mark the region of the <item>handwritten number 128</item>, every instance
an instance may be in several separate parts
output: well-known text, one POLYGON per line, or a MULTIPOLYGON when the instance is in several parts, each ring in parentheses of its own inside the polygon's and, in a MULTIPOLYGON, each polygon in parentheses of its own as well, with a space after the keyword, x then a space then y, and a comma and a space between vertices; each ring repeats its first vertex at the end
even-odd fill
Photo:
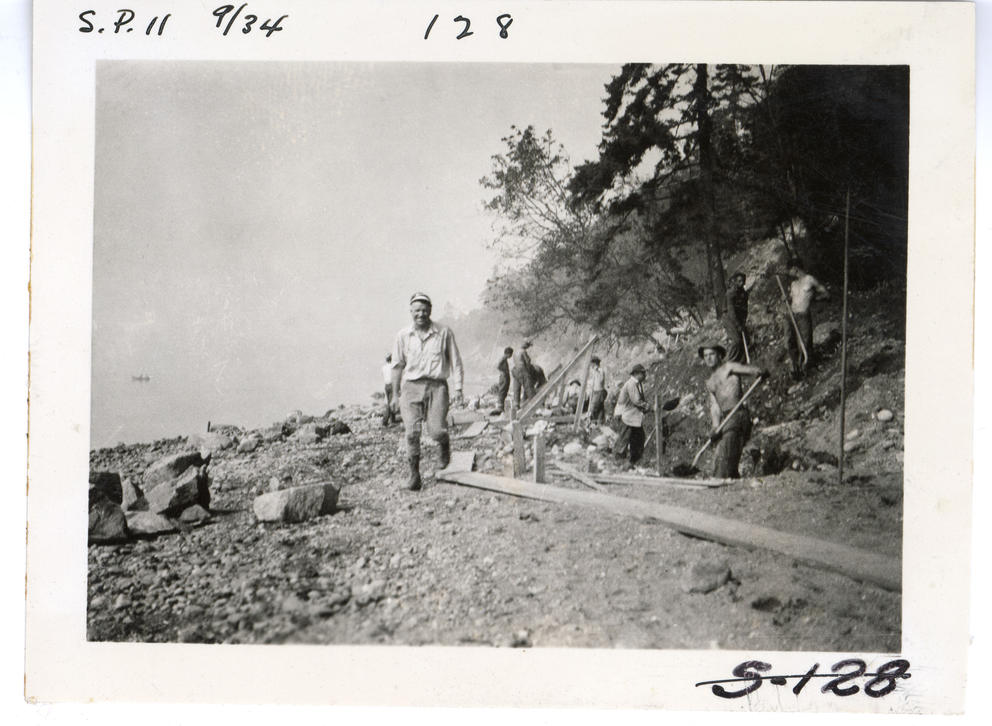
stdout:
MULTIPOLYGON (((507 39, 509 26, 512 24, 513 20, 510 14, 505 13, 497 16, 496 21, 499 28, 499 37, 503 39, 507 39)), ((454 23, 463 25, 461 31, 454 37, 458 40, 475 34, 470 30, 471 24, 471 20, 461 15, 459 15, 452 19, 454 23)), ((435 14, 430 21, 424 35, 424 40, 427 40, 439 16, 435 14)))

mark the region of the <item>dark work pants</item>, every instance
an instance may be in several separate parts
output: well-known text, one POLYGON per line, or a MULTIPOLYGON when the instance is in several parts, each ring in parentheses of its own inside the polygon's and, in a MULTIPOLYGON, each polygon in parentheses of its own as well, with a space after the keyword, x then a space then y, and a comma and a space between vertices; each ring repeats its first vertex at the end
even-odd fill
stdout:
POLYGON ((510 389, 510 378, 508 374, 500 372, 497 394, 498 400, 498 411, 503 412, 505 405, 505 401, 510 389))
POLYGON ((752 428, 751 415, 745 406, 741 406, 734 414, 721 431, 721 436, 715 452, 713 477, 718 478, 739 478, 739 472, 738 468, 743 448, 749 438, 752 428))

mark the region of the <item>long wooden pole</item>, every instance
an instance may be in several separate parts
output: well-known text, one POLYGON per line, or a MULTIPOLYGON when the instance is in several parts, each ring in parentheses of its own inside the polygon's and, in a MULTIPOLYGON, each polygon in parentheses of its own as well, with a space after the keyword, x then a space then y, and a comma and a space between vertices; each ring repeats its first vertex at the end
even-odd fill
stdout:
POLYGON ((577 402, 574 420, 574 428, 578 429, 580 425, 582 415, 583 407, 585 400, 591 364, 591 352, 585 363, 582 383, 577 402))
POLYGON ((847 312, 849 268, 848 259, 850 191, 848 187, 846 197, 844 239, 842 317, 841 374, 839 424, 838 459, 838 482, 843 484, 844 470, 844 459, 845 429, 847 353, 847 312))
POLYGON ((656 464, 656 471, 660 477, 662 474, 662 465, 663 467, 662 456, 663 446, 661 429, 662 425, 662 416, 659 393, 656 389, 654 396, 654 412, 655 420, 654 424, 655 438, 656 464))
POLYGON ((567 365, 554 376, 530 399, 520 409, 517 414, 517 418, 522 422, 534 412, 542 404, 549 393, 569 372, 573 367, 590 349, 595 344, 598 339, 598 335, 594 335, 590 339, 567 365))

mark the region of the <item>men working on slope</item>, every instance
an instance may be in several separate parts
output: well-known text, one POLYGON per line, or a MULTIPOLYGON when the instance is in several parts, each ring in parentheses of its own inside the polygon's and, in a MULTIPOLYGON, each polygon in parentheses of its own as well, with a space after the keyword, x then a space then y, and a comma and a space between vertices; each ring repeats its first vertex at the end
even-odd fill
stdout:
POLYGON ((386 404, 382 422, 383 427, 388 427, 397 420, 393 410, 392 362, 392 355, 387 355, 385 359, 385 363, 382 367, 382 373, 384 381, 385 399, 386 404))
POLYGON ((737 362, 747 362, 751 341, 747 336, 746 323, 748 315, 748 305, 749 293, 745 285, 745 275, 739 272, 732 275, 726 297, 726 310, 723 316, 723 324, 729 340, 727 360, 737 362))
POLYGON ((503 354, 497 365, 499 376, 497 391, 498 406, 490 415, 501 415, 504 411, 506 398, 510 389, 510 371, 508 362, 514 351, 510 346, 504 349, 503 354))
POLYGON ((829 292, 816 278, 805 272, 798 260, 791 260, 788 273, 794 278, 789 287, 790 307, 795 323, 786 315, 783 322, 792 369, 792 378, 797 379, 804 377, 808 368, 813 365, 813 325, 811 311, 811 306, 814 299, 819 300, 829 299, 829 292), (806 359, 803 363, 801 352, 804 347, 806 352, 806 359), (796 327, 801 337, 802 346, 796 336, 796 327))
MULTIPOLYGON (((643 423, 644 413, 648 411, 649 407, 644 396, 642 384, 646 377, 646 371, 642 365, 636 364, 631 370, 629 379, 623 386, 620 392, 615 409, 615 415, 619 417, 623 427, 617 442, 629 441, 629 461, 628 468, 633 468, 639 461, 643 453, 645 438, 643 423)), ((613 451, 622 451, 622 443, 619 448, 613 451)))
POLYGON ((428 432, 440 445, 440 469, 446 468, 450 462, 450 441, 447 429, 447 418, 449 403, 448 378, 453 375, 455 379, 455 402, 461 402, 464 376, 461 358, 451 329, 433 323, 430 318, 432 307, 430 298, 425 293, 415 293, 410 299, 410 312, 413 324, 398 333, 393 354, 392 384, 394 393, 393 408, 400 410, 405 429, 410 474, 406 487, 418 491, 422 485, 420 473, 420 456, 421 424, 426 421, 428 432))
POLYGON ((746 405, 741 405, 720 429, 720 424, 742 398, 741 375, 765 377, 767 373, 759 367, 723 360, 727 352, 721 345, 709 344, 698 348, 698 354, 712 372, 706 382, 710 400, 710 415, 713 427, 710 438, 713 443, 718 443, 715 454, 713 476, 717 478, 739 478, 738 467, 743 447, 750 435, 752 426, 751 417, 746 405))
POLYGON ((602 423, 604 419, 604 405, 607 393, 605 374, 600 367, 601 361, 596 355, 590 358, 590 371, 589 375, 590 393, 589 405, 590 421, 594 423, 602 423))
POLYGON ((522 345, 520 351, 516 354, 513 369, 513 401, 515 409, 519 409, 521 403, 526 401, 534 395, 535 389, 533 378, 533 366, 528 351, 531 345, 530 341, 525 341, 522 345))

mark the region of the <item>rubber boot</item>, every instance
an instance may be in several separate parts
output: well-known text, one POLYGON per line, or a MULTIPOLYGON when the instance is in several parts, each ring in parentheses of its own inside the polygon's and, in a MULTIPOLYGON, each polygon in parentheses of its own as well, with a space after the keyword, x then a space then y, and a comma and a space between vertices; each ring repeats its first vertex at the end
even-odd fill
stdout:
POLYGON ((451 455, 450 438, 446 435, 445 435, 437 440, 440 448, 440 470, 446 469, 450 465, 451 455))
POLYGON ((408 458, 410 471, 410 475, 406 485, 406 488, 412 491, 420 490, 422 486, 422 482, 420 472, 420 454, 411 454, 408 458))

